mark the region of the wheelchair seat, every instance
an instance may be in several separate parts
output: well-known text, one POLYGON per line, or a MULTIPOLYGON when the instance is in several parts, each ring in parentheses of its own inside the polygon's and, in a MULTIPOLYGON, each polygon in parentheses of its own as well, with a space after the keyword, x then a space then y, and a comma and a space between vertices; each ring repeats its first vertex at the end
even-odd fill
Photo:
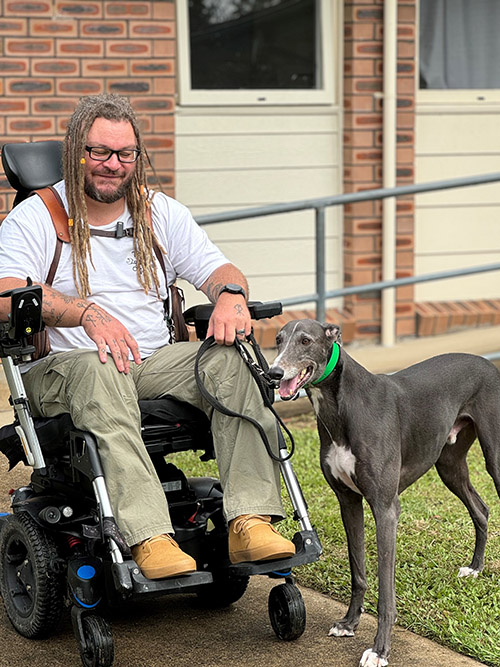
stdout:
MULTIPOLYGON (((138 401, 141 412, 141 435, 151 457, 162 456, 180 451, 195 450, 204 450, 202 461, 215 458, 209 419, 201 410, 189 404, 167 397, 138 401)), ((64 414, 51 418, 34 418, 34 425, 43 452, 49 456, 66 444, 68 434, 76 429, 69 414, 64 414)), ((27 463, 21 441, 16 429, 16 422, 0 427, 0 451, 9 459, 9 470, 20 462, 27 463)))

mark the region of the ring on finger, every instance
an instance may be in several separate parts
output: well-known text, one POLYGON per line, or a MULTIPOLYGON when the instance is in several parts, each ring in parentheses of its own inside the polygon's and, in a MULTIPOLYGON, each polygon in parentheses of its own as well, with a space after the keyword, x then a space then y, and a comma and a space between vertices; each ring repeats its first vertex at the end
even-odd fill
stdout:
POLYGON ((245 329, 240 329, 235 332, 239 335, 244 335, 245 333, 245 329))

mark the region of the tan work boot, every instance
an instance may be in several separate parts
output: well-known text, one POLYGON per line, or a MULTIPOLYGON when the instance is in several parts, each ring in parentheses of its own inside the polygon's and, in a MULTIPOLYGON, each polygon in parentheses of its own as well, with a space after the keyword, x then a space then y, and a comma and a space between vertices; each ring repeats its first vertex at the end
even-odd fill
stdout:
POLYGON ((131 548, 133 558, 145 577, 149 579, 157 579, 187 574, 196 571, 196 561, 190 556, 182 551, 175 541, 168 534, 163 534, 148 539, 131 548))
POLYGON ((229 529, 229 553, 230 561, 234 564, 247 561, 264 561, 290 557, 295 554, 295 544, 281 536, 270 523, 270 517, 251 514, 240 516, 230 522, 229 529))

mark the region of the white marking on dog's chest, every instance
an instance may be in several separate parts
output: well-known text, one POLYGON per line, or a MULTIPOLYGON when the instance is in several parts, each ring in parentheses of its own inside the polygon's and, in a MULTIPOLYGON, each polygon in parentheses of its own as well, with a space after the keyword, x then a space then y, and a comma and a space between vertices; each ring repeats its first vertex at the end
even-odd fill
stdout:
POLYGON ((356 458, 349 449, 338 445, 334 440, 331 444, 324 461, 328 466, 333 477, 341 481, 352 490, 358 493, 361 493, 353 481, 353 477, 355 473, 356 458))
POLYGON ((320 408, 320 402, 323 398, 321 390, 319 388, 311 387, 309 389, 310 394, 310 398, 315 414, 318 415, 320 408))

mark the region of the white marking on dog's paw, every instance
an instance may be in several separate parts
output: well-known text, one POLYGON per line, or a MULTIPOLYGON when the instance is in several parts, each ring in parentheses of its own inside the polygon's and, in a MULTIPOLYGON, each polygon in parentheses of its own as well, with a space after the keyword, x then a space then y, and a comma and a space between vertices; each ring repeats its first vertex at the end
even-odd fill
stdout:
POLYGON ((467 566, 468 567, 462 567, 460 568, 458 573, 458 577, 470 577, 477 578, 479 574, 479 570, 476 570, 471 568, 467 566))
POLYGON ((360 661, 360 667, 385 667, 389 664, 387 659, 382 658, 370 648, 365 651, 360 661))
POLYGON ((350 637, 354 636, 354 631, 341 627, 337 625, 333 625, 330 629, 328 633, 328 636, 342 637, 350 637))

